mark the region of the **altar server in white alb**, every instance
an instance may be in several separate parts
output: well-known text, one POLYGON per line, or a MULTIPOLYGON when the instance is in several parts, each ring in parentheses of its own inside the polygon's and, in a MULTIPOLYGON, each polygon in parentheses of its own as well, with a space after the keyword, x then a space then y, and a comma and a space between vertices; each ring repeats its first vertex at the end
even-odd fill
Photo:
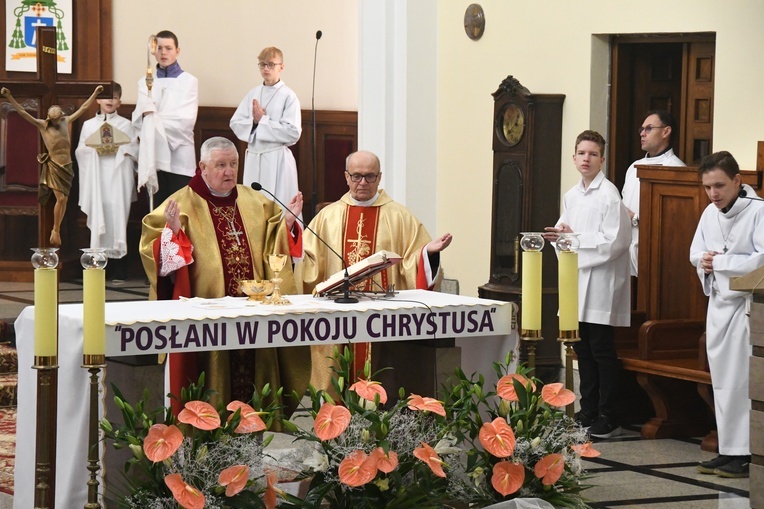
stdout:
POLYGON ((750 345, 748 313, 751 299, 750 293, 729 290, 730 278, 747 274, 764 264, 764 202, 748 199, 756 197, 754 189, 742 183, 738 164, 729 152, 723 151, 709 155, 701 161, 698 171, 704 189, 712 203, 703 211, 690 250, 690 261, 696 267, 704 292, 709 298, 706 326, 706 345, 713 387, 719 447, 719 457, 700 463, 697 468, 700 472, 727 477, 748 477, 750 456, 749 430, 751 405, 748 394, 750 345))
POLYGON ((147 88, 146 77, 139 78, 137 103, 132 118, 134 127, 139 131, 140 147, 138 189, 145 186, 155 195, 152 205, 161 203, 171 194, 187 185, 196 170, 196 162, 194 140, 194 128, 198 111, 198 79, 191 74, 183 70, 177 60, 180 50, 175 33, 165 30, 157 33, 155 55, 157 63, 156 71, 151 90, 147 88))
POLYGON ((670 112, 663 110, 655 110, 648 112, 644 121, 638 131, 639 132, 641 149, 646 152, 645 157, 635 161, 631 164, 627 171, 622 192, 623 202, 626 207, 630 217, 632 226, 632 240, 630 248, 631 264, 631 276, 637 276, 638 270, 638 258, 640 182, 637 176, 636 165, 685 166, 684 162, 675 155, 671 146, 672 136, 676 126, 676 120, 670 112))
POLYGON ((253 182, 258 182, 283 202, 288 203, 298 192, 298 179, 296 162, 289 147, 297 143, 301 134, 301 112, 299 100, 294 92, 281 81, 280 76, 284 69, 283 55, 280 49, 273 47, 267 47, 258 55, 258 66, 264 82, 251 90, 242 100, 230 121, 230 127, 239 139, 248 143, 244 165, 243 184, 248 186, 253 182))
POLYGON ((128 250, 126 235, 127 223, 131 205, 136 199, 135 177, 137 154, 136 135, 130 121, 117 113, 121 100, 122 89, 118 83, 113 84, 113 99, 98 99, 99 111, 95 117, 84 122, 75 154, 79 172, 79 205, 87 217, 87 225, 91 232, 90 248, 104 248, 109 261, 107 271, 111 280, 124 280, 127 276, 126 255, 128 250))

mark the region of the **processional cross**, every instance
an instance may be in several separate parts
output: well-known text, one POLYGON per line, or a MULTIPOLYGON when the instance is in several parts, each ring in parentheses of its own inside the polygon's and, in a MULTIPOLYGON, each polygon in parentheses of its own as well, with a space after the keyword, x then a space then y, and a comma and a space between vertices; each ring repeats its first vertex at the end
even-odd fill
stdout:
MULTIPOLYGON (((88 98, 99 84, 104 87, 101 97, 112 97, 112 81, 63 81, 58 79, 57 70, 56 27, 38 26, 36 34, 37 48, 37 65, 36 80, 16 80, 3 83, 15 96, 25 98, 32 97, 39 98, 39 114, 44 118, 49 108, 57 103, 60 98, 88 98)), ((50 233, 54 224, 53 210, 54 206, 54 200, 50 199, 43 205, 39 205, 38 236, 38 247, 50 247, 50 233)), ((46 146, 42 142, 41 147, 46 146)))

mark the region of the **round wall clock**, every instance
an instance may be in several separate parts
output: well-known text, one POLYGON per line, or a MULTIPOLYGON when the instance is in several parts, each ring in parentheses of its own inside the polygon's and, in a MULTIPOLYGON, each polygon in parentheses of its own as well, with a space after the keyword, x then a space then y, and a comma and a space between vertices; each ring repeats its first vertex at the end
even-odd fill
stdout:
POLYGON ((516 103, 509 103, 504 110, 502 116, 502 124, 501 124, 503 136, 509 146, 514 146, 518 144, 522 138, 525 130, 525 116, 522 109, 516 103))
POLYGON ((464 25, 465 31, 468 37, 473 40, 477 40, 481 38, 484 32, 485 26, 485 17, 483 9, 479 4, 471 4, 466 9, 464 17, 464 25))

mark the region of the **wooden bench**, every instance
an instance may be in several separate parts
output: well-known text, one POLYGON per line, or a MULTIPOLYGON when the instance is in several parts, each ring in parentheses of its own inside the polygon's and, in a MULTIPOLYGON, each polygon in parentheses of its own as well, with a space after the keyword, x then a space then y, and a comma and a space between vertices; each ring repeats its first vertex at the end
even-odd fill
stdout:
POLYGON ((715 429, 713 396, 705 346, 705 322, 695 320, 656 320, 644 322, 639 329, 636 348, 619 348, 619 356, 624 370, 634 373, 637 381, 650 398, 655 415, 642 425, 641 436, 648 439, 658 438, 704 436, 701 449, 715 452, 717 444, 715 429))

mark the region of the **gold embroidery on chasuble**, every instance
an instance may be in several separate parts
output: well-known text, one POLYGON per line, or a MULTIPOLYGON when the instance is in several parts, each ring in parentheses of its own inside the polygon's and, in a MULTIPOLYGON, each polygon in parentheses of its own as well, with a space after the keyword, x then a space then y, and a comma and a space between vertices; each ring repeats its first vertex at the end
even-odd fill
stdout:
MULTIPOLYGON (((380 207, 361 207, 348 205, 344 244, 345 261, 349 265, 359 262, 376 252, 376 241, 378 232, 380 207)), ((375 291, 373 279, 369 279, 356 285, 356 290, 363 291, 375 291)), ((388 277, 387 270, 380 272, 382 288, 376 287, 377 291, 384 290, 388 285, 388 277)))
POLYGON ((235 205, 219 207, 212 205, 210 211, 215 229, 221 256, 225 281, 226 295, 233 296, 239 296, 239 281, 245 279, 253 279, 252 259, 246 235, 243 234, 244 230, 243 223, 236 209, 235 205))

